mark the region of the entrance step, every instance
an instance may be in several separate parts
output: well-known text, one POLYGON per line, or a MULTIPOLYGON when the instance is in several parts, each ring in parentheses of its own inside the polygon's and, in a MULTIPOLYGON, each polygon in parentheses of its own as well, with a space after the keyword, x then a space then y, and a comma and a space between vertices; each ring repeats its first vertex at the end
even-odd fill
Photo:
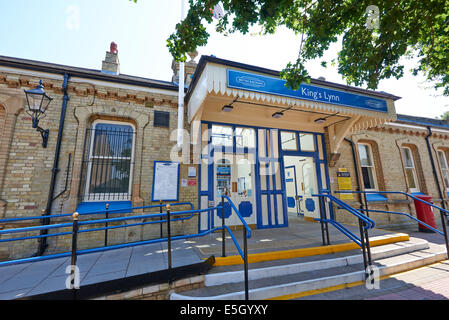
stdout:
MULTIPOLYGON (((359 249, 360 247, 356 244, 352 242, 347 242, 338 244, 326 246, 312 247, 305 248, 276 251, 263 252, 250 254, 248 256, 248 263, 254 263, 268 261, 288 259, 320 255, 324 255, 350 251, 359 249)), ((378 236, 370 238, 370 245, 373 247, 397 242, 410 240, 408 234, 400 233, 393 234, 390 234, 378 236)), ((227 266, 244 264, 240 255, 232 255, 234 256, 222 257, 216 257, 214 266, 227 266)))
MULTIPOLYGON (((291 299, 297 297, 319 293, 326 288, 343 288, 347 286, 364 284, 365 274, 363 268, 363 259, 360 250, 358 254, 328 259, 321 259, 314 261, 290 264, 286 264, 262 268, 253 269, 251 264, 249 271, 249 299, 291 299)), ((440 261, 448 258, 444 247, 431 244, 424 240, 415 238, 409 240, 380 246, 372 248, 372 257, 381 277, 413 269, 440 261)), ((244 300, 244 292, 243 271, 229 271, 231 272, 210 273, 205 276, 205 287, 199 289, 171 295, 171 300, 201 300, 205 299, 220 300, 244 300)))

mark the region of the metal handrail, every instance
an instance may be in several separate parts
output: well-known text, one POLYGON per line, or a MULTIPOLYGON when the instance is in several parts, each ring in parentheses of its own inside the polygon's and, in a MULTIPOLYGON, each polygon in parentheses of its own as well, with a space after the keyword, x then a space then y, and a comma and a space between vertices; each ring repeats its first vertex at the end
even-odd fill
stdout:
MULTIPOLYGON (((82 221, 77 224, 81 225, 85 225, 105 223, 126 221, 127 220, 134 220, 141 219, 162 217, 167 216, 167 213, 156 213, 153 214, 134 216, 121 217, 117 218, 103 219, 82 221)), ((6 234, 26 232, 36 231, 43 230, 68 227, 72 227, 72 223, 62 223, 58 224, 54 224, 41 226, 24 227, 20 228, 0 230, 0 235, 6 234)), ((114 229, 120 227, 126 227, 142 225, 154 223, 158 223, 167 222, 167 220, 157 220, 159 221, 154 221, 138 223, 131 225, 115 226, 84 230, 78 232, 97 231, 101 230, 114 229)), ((196 213, 212 210, 220 208, 218 206, 214 208, 210 208, 199 210, 180 211, 172 213, 175 215, 184 215, 190 214, 190 217, 179 218, 171 220, 172 221, 184 220, 189 219, 196 213)), ((40 237, 42 236, 32 236, 27 239, 31 239, 40 237)), ((12 241, 16 239, 1 239, 12 241)), ((52 236, 50 235, 44 235, 47 236, 52 236)))
MULTIPOLYGON (((412 219, 415 220, 421 224, 426 226, 444 236, 445 239, 446 249, 449 258, 449 237, 445 222, 443 217, 449 217, 449 211, 445 209, 435 205, 434 204, 421 199, 414 196, 405 192, 399 191, 358 191, 346 190, 344 191, 333 191, 336 193, 342 193, 367 194, 399 194, 404 195, 413 199, 419 202, 423 203, 439 210, 440 210, 441 217, 442 223, 443 233, 433 227, 429 226, 420 220, 410 215, 404 213, 394 212, 388 212, 386 213, 401 214, 407 216, 412 219)), ((367 212, 371 211, 375 212, 377 210, 367 209, 363 211, 367 212)), ((365 205, 367 208, 366 204, 365 205)))
POLYGON ((403 215, 413 220, 442 235, 443 237, 444 235, 444 233, 438 230, 418 219, 409 214, 401 212, 389 211, 384 210, 366 209, 359 209, 362 211, 370 212, 385 213, 394 214, 403 215))
MULTIPOLYGON (((0 239, 0 242, 17 241, 29 239, 72 234, 72 251, 55 254, 13 260, 0 262, 0 266, 34 262, 71 256, 72 261, 71 264, 76 265, 77 256, 83 254, 106 251, 116 249, 168 241, 168 262, 169 282, 172 278, 171 273, 171 241, 204 236, 213 232, 226 229, 229 233, 241 257, 245 264, 245 297, 248 301, 248 267, 247 238, 251 238, 251 230, 232 201, 232 200, 226 197, 239 218, 241 219, 244 226, 244 248, 242 249, 233 233, 229 227, 224 225, 195 234, 176 236, 172 237, 170 233, 170 223, 174 221, 190 219, 196 214, 207 211, 210 216, 212 211, 220 209, 225 210, 220 206, 204 209, 172 212, 174 216, 185 215, 190 216, 173 219, 170 218, 170 205, 166 206, 168 212, 145 215, 121 217, 108 219, 103 219, 82 221, 78 221, 79 216, 78 212, 73 214, 73 223, 62 223, 49 225, 0 230, 0 235, 60 228, 68 227, 72 226, 72 232, 64 232, 50 235, 46 234, 42 235, 9 239, 0 239), (129 227, 154 223, 162 223, 167 221, 167 237, 121 244, 81 250, 77 250, 77 237, 78 233, 95 231, 129 227), (78 230, 80 225, 86 225, 115 222, 151 218, 163 217, 167 217, 166 220, 158 220, 154 221, 107 227, 78 230)), ((92 212, 92 214, 96 214, 100 212, 109 212, 107 211, 92 212)), ((74 298, 76 298, 76 289, 74 289, 74 298)), ((190 204, 191 203, 181 203, 177 205, 190 204)), ((159 207, 159 205, 151 207, 159 207)))
POLYGON ((332 219, 327 219, 324 214, 321 219, 314 219, 322 222, 322 224, 325 224, 327 230, 327 223, 330 223, 332 225, 354 242, 361 247, 362 251, 363 260, 365 269, 365 276, 368 280, 369 274, 373 275, 372 263, 372 259, 369 239, 368 230, 375 227, 375 222, 371 219, 342 201, 339 199, 327 193, 321 194, 312 194, 312 196, 320 197, 320 199, 328 198, 332 202, 334 202, 341 207, 358 218, 360 234, 360 239, 341 224, 336 221, 332 219))
MULTIPOLYGON (((239 211, 235 205, 232 201, 227 195, 223 195, 221 203, 222 217, 222 226, 226 227, 229 232, 231 230, 225 225, 224 208, 224 199, 226 199, 229 203, 236 214, 241 221, 243 226, 244 226, 243 231, 243 236, 244 250, 243 252, 239 251, 244 263, 244 273, 245 295, 245 300, 249 300, 249 288, 248 281, 249 283, 248 266, 248 250, 247 239, 251 237, 251 230, 245 220, 241 215, 239 211)), ((223 256, 225 256, 225 243, 224 232, 222 238, 222 246, 223 256)), ((238 249, 240 249, 235 239, 233 238, 235 244, 238 249)), ((230 233, 232 238, 234 236, 230 233)))
POLYGON ((244 227, 246 228, 247 232, 247 238, 250 238, 251 236, 251 230, 248 225, 244 219, 241 215, 239 211, 236 207, 232 201, 228 196, 224 195, 223 197, 228 200, 228 201, 236 214, 241 221, 244 227))
MULTIPOLYGON (((124 210, 130 211, 137 210, 153 208, 164 207, 167 205, 165 204, 161 204, 157 205, 143 206, 137 207, 125 208, 110 210, 103 210, 87 212, 83 213, 79 213, 80 216, 91 215, 111 213, 123 213, 124 210)), ((52 219, 52 218, 71 217, 73 213, 66 213, 62 214, 50 215, 41 216, 43 215, 25 217, 0 219, 0 224, 3 223, 22 221, 33 220, 38 220, 47 218, 52 219)), ((168 204, 171 206, 190 205, 192 211, 194 207, 193 204, 189 202, 184 202, 182 203, 178 203, 168 204)))
POLYGON ((375 227, 375 222, 371 219, 352 207, 347 204, 339 199, 329 194, 314 194, 311 196, 322 197, 326 197, 357 217, 361 220, 366 223, 365 229, 371 229, 375 227))
POLYGON ((449 215, 449 210, 447 210, 438 206, 434 205, 434 204, 421 199, 414 196, 405 192, 399 191, 352 191, 346 190, 344 191, 334 191, 334 193, 344 193, 353 194, 351 193, 358 194, 401 194, 411 198, 420 202, 424 203, 445 213, 446 217, 447 216, 449 215))
POLYGON ((341 224, 334 220, 330 219, 322 219, 316 218, 314 219, 315 221, 326 222, 332 224, 334 227, 340 231, 354 242, 362 248, 361 239, 359 238, 351 232, 341 224))

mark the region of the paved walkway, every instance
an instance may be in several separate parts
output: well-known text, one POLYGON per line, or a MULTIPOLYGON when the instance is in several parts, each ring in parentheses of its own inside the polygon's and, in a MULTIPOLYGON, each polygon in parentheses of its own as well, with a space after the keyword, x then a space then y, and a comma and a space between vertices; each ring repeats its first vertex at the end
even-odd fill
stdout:
MULTIPOLYGON (((77 258, 77 265, 80 270, 80 286, 88 285, 163 270, 168 268, 166 243, 152 244, 82 255, 77 258)), ((66 280, 68 276, 66 269, 70 264, 70 258, 60 258, 51 260, 0 267, 0 300, 7 300, 26 297, 66 289, 66 280)), ((182 241, 173 241, 172 246, 173 268, 202 262, 196 250, 182 241)))
MULTIPOLYGON (((80 269, 80 285, 82 286, 167 269, 167 243, 158 243, 83 255, 79 256, 77 264, 80 269)), ((37 262, 0 267, 0 300, 22 298, 43 293, 66 289, 65 284, 68 274, 65 270, 70 263, 70 257, 37 262)), ((322 240, 320 224, 313 222, 305 222, 301 218, 291 217, 288 228, 252 230, 252 236, 248 241, 249 253, 310 247, 321 246, 322 240)), ((202 258, 208 258, 212 255, 221 256, 222 249, 221 232, 216 232, 203 237, 174 241, 172 245, 173 251, 173 267, 192 264, 203 261, 202 258)), ((330 239, 332 244, 349 242, 348 238, 331 226, 329 226, 330 239)), ((226 255, 237 255, 238 252, 229 234, 226 238, 226 255)), ((370 236, 386 235, 393 232, 382 230, 374 230, 370 232, 370 236)), ((238 241, 243 249, 242 231, 238 230, 233 232, 238 241)), ((357 235, 359 231, 358 227, 346 226, 357 235)))
MULTIPOLYGON (((449 259, 442 262, 401 273, 380 281, 378 289, 368 289, 363 285, 343 289, 301 298, 295 300, 449 300, 449 259)), ((408 228, 399 230, 408 233, 410 237, 425 239, 430 243, 441 245, 445 244, 444 236, 434 233, 425 233, 416 231, 417 227, 412 225, 408 228)), ((440 224, 438 229, 442 230, 440 224)))

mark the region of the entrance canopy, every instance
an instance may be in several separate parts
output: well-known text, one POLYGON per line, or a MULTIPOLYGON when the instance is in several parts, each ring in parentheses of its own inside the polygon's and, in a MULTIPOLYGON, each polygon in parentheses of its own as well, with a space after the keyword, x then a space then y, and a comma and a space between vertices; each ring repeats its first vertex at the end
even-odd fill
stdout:
POLYGON ((321 133, 328 131, 329 135, 331 153, 336 153, 342 140, 349 133, 361 130, 387 122, 396 120, 396 115, 394 103, 399 97, 383 92, 376 92, 320 80, 312 79, 310 84, 302 84, 299 90, 294 91, 285 87, 285 80, 280 79, 278 71, 271 70, 217 58, 212 56, 202 56, 194 75, 190 89, 186 97, 186 103, 188 107, 188 121, 208 121, 307 131, 321 133))

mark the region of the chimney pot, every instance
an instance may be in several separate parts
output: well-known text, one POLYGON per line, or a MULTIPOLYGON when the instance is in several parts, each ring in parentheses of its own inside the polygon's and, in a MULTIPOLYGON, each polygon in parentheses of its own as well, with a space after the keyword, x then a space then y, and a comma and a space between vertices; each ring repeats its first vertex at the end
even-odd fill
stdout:
POLYGON ((111 42, 110 48, 110 52, 116 54, 118 54, 118 50, 117 45, 115 42, 111 42))

